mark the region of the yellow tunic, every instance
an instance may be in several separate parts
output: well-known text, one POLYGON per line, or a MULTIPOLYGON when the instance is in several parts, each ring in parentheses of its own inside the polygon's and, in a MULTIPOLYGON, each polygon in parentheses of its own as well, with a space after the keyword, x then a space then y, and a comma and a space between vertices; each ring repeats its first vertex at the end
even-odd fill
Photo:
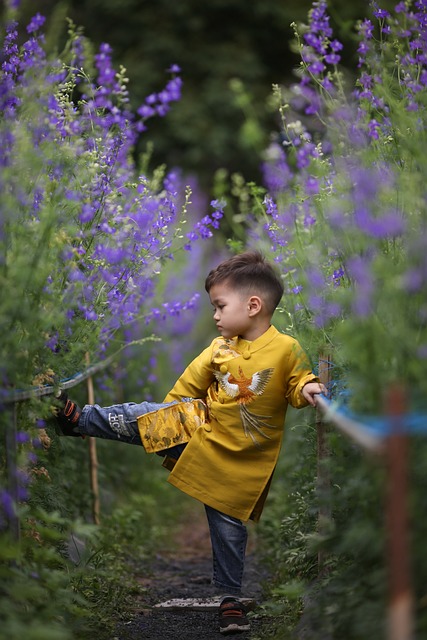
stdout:
POLYGON ((218 510, 242 520, 259 519, 277 461, 282 441, 285 417, 288 403, 297 408, 307 405, 301 393, 304 384, 317 378, 310 370, 306 357, 297 341, 271 326, 262 336, 251 342, 238 338, 233 339, 217 338, 189 365, 165 399, 166 403, 188 397, 204 399, 208 407, 209 420, 196 429, 181 456, 173 467, 168 479, 170 483, 189 495, 218 510))

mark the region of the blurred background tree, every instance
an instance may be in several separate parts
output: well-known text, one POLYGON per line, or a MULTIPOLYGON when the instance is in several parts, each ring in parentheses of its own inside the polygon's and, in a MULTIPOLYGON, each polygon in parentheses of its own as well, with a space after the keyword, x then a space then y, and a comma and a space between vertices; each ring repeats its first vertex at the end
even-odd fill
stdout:
MULTIPOLYGON (((163 89, 166 69, 175 63, 181 67, 184 84, 182 98, 166 119, 156 119, 149 123, 149 131, 143 137, 144 148, 136 151, 142 153, 148 143, 153 143, 152 165, 156 166, 164 162, 170 167, 178 166, 188 175, 193 174, 205 190, 210 190, 215 172, 222 167, 230 174, 238 171, 248 180, 259 181, 260 154, 266 147, 277 117, 276 108, 266 109, 273 84, 287 84, 293 79, 300 58, 290 50, 293 34, 291 23, 305 21, 312 3, 308 0, 253 0, 249 3, 244 0, 178 0, 159 0, 152 2, 144 0, 24 0, 21 4, 21 19, 24 24, 38 11, 47 18, 50 47, 60 49, 66 37, 66 16, 84 28, 84 34, 97 46, 106 41, 113 47, 113 61, 117 68, 121 63, 127 69, 133 109, 137 109, 147 95, 163 89)), ((368 10, 366 0, 355 0, 351 3, 340 0, 328 2, 335 36, 345 44, 346 57, 342 62, 350 71, 357 63, 353 32, 355 20, 365 17, 368 10)), ((386 8, 395 4, 388 0, 380 4, 386 8)))

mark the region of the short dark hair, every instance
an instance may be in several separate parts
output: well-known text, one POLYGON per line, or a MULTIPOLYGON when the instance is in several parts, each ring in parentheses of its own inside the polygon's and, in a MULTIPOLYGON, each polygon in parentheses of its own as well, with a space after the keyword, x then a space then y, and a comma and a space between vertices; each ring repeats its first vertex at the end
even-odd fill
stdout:
POLYGON ((205 288, 208 293, 213 286, 226 281, 234 288, 239 290, 251 292, 257 294, 264 301, 269 312, 272 314, 278 305, 283 295, 284 289, 282 282, 278 274, 274 268, 259 251, 251 250, 241 254, 235 255, 219 264, 216 268, 210 271, 205 282, 205 288))

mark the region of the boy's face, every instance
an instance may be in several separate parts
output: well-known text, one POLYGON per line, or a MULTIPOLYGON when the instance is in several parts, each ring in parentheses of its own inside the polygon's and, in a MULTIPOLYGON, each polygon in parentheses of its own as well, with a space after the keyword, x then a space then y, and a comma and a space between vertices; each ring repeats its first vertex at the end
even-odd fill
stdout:
POLYGON ((218 330, 224 338, 231 338, 239 336, 245 339, 252 340, 251 333, 253 322, 253 314, 251 311, 251 296, 246 293, 240 292, 232 288, 225 282, 214 285, 209 292, 210 301, 214 308, 214 318, 218 330))

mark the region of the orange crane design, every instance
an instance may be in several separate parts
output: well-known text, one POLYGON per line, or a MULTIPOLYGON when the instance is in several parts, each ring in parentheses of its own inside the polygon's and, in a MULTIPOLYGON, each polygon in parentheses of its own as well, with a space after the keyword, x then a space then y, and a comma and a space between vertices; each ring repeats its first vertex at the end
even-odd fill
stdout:
POLYGON ((273 373, 274 369, 270 368, 262 370, 253 374, 251 378, 246 377, 241 367, 239 365, 239 379, 228 372, 224 374, 215 370, 214 374, 222 390, 230 397, 235 399, 240 408, 240 413, 245 436, 251 438, 255 446, 261 448, 257 435, 270 440, 270 436, 263 431, 262 427, 275 428, 266 421, 272 416, 256 415, 247 408, 247 405, 253 401, 256 396, 262 395, 273 373))

